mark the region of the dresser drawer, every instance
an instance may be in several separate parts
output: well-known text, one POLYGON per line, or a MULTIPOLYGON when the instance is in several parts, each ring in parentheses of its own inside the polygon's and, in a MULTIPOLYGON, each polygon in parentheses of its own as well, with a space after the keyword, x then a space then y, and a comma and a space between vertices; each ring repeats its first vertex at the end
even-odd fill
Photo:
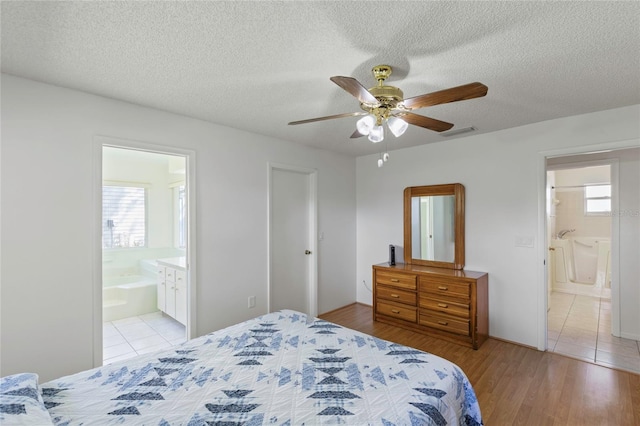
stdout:
POLYGON ((374 296, 373 320, 394 325, 401 328, 428 335, 476 349, 489 337, 488 300, 488 274, 483 272, 459 270, 452 270, 423 265, 401 264, 390 266, 386 263, 373 265, 372 284, 374 296))
POLYGON ((470 318, 470 307, 469 303, 465 303, 453 302, 449 300, 439 299, 428 297, 421 295, 419 302, 419 307, 448 314, 467 319, 470 318))
POLYGON ((379 284, 383 284, 405 289, 412 290, 416 290, 417 286, 417 279, 416 275, 393 273, 386 272, 382 271, 376 271, 376 282, 379 284))
POLYGON ((383 302, 384 301, 378 301, 376 305, 377 305, 376 312, 380 314, 401 319, 415 323, 417 320, 417 309, 410 307, 404 307, 383 302))
POLYGON ((466 299, 470 299, 470 284, 462 281, 456 281, 431 277, 423 276, 419 277, 420 291, 466 299))
POLYGON ((416 302, 417 298, 416 293, 405 291, 399 290, 393 287, 388 287, 381 285, 376 285, 376 297, 378 298, 390 300, 400 303, 408 304, 416 307, 416 302))
POLYGON ((428 311, 421 311, 420 316, 419 323, 426 326, 466 336, 470 336, 470 323, 468 320, 458 319, 454 319, 448 316, 440 315, 436 312, 428 311))

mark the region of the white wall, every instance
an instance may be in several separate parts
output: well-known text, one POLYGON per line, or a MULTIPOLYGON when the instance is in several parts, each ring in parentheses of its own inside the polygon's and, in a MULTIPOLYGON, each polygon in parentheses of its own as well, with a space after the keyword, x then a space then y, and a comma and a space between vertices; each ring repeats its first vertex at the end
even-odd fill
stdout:
POLYGON ((93 367, 93 278, 94 273, 92 237, 94 219, 93 186, 97 167, 93 163, 94 136, 101 135, 196 151, 196 181, 197 205, 197 335, 203 334, 266 312, 267 284, 267 165, 269 161, 318 169, 319 231, 325 234, 319 244, 318 313, 331 310, 355 301, 355 159, 334 153, 314 149, 181 116, 2 74, 1 238, 1 309, 0 376, 26 370, 36 372, 43 381, 93 367), (257 308, 247 309, 248 295, 256 295, 257 308))
MULTIPOLYGON (((634 144, 640 144, 640 104, 629 107, 549 121, 496 132, 440 142, 392 152, 390 160, 380 169, 376 166, 377 154, 357 158, 357 300, 371 305, 371 265, 387 261, 388 244, 403 245, 402 218, 402 195, 404 187, 459 182, 466 187, 466 269, 489 272, 489 299, 490 335, 496 337, 536 347, 540 340, 540 319, 544 301, 541 290, 544 285, 540 271, 546 247, 538 235, 546 235, 539 228, 540 153, 575 147, 609 144, 632 140, 634 144), (518 236, 534 237, 535 248, 516 247, 515 242, 518 236)), ((635 277, 635 283, 640 282, 637 258, 640 229, 635 218, 621 233, 627 236, 623 251, 629 256, 636 255, 636 261, 628 272, 627 279, 635 277)), ((640 301, 637 292, 632 303, 640 301)))
POLYGON ((637 152, 635 158, 630 156, 620 158, 619 165, 619 198, 620 202, 618 214, 620 231, 620 312, 621 337, 640 340, 640 221, 640 157, 637 152))

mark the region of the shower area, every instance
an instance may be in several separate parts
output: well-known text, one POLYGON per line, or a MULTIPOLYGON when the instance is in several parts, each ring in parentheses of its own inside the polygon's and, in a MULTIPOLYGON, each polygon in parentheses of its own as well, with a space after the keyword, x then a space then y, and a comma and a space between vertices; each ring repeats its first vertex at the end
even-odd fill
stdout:
POLYGON ((551 170, 547 171, 550 184, 550 209, 548 221, 550 260, 549 283, 550 291, 597 297, 611 299, 611 165, 596 166, 551 170))

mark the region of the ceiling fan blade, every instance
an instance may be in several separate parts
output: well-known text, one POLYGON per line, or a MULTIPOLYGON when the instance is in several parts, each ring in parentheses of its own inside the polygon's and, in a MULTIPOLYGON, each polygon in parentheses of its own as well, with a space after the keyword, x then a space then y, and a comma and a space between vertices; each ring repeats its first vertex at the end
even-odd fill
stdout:
POLYGON ((349 77, 339 76, 335 76, 330 78, 330 80, 355 97, 362 103, 377 105, 379 105, 379 101, 359 82, 355 78, 349 77))
POLYGON ((327 120, 346 117, 361 116, 366 115, 366 112, 353 112, 351 113, 346 113, 333 115, 297 121, 289 122, 288 125, 295 125, 308 123, 327 120))
POLYGON ((472 83, 422 95, 406 99, 403 101, 405 108, 414 109, 470 99, 486 96, 488 89, 484 84, 477 82, 472 83))
POLYGON ((397 115, 405 121, 410 124, 414 125, 438 132, 442 132, 450 129, 453 127, 453 123, 444 122, 439 120, 409 112, 405 112, 397 115))
POLYGON ((359 138, 364 136, 366 136, 362 134, 356 129, 352 134, 350 137, 351 138, 359 138))

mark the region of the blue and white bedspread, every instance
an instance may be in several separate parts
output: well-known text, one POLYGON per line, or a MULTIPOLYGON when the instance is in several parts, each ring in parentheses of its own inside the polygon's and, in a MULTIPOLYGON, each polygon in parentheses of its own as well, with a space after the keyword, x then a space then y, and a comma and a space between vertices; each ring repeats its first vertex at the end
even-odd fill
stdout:
POLYGON ((284 310, 262 316, 192 340, 170 350, 141 356, 41 384, 44 402, 55 425, 64 425, 243 425, 430 425, 483 424, 475 394, 465 374, 454 364, 439 357, 380 339, 290 310, 284 310))

